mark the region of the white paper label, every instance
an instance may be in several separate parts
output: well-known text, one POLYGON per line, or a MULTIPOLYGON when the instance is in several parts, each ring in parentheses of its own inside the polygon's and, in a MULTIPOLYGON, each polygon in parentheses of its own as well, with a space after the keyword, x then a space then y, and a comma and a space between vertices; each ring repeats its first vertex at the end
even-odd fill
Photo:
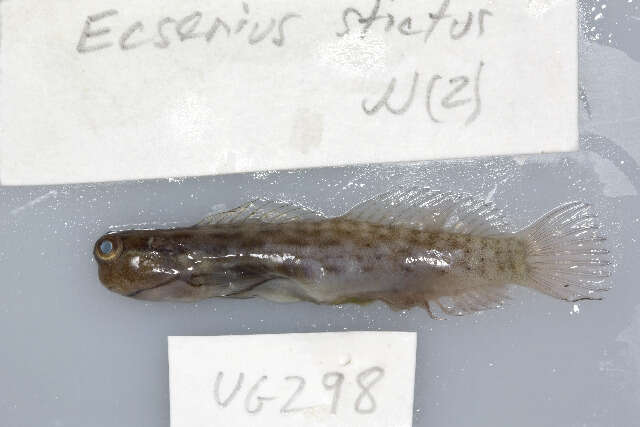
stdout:
POLYGON ((301 334, 202 337, 169 337, 169 350, 171 411, 171 427, 235 426, 320 427, 344 426, 355 427, 410 427, 412 423, 416 344, 416 333, 349 332, 301 334))
POLYGON ((2 184, 62 183, 230 173, 262 170, 489 155, 577 150, 577 0, 199 0, 9 0, 1 3, 2 31, 0 102, 2 184))

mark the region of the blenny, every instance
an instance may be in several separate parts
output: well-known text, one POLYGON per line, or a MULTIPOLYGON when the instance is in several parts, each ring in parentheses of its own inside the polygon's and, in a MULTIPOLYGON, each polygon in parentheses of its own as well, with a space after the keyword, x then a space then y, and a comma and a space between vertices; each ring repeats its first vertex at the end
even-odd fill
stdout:
POLYGON ((461 315, 501 306, 508 297, 509 285, 525 286, 562 300, 600 299, 601 292, 608 289, 609 265, 604 240, 589 205, 579 202, 562 205, 520 231, 509 231, 501 213, 494 205, 468 195, 420 188, 397 188, 358 205, 342 217, 328 218, 304 207, 276 201, 256 200, 227 212, 212 214, 193 227, 159 230, 136 230, 108 233, 95 242, 94 254, 99 266, 99 278, 106 287, 120 294, 145 300, 183 301, 190 302, 216 297, 244 298, 259 297, 279 302, 307 301, 320 304, 369 303, 380 299, 395 309, 424 308, 431 314, 461 315))

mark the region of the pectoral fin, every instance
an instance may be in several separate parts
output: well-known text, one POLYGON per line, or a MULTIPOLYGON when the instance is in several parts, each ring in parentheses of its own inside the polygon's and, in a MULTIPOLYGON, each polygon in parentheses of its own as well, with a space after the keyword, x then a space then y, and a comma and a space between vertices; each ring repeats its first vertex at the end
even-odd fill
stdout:
POLYGON ((209 293, 211 297, 236 297, 241 294, 246 294, 256 287, 278 278, 270 274, 262 275, 251 275, 244 277, 230 277, 230 275, 224 274, 204 274, 192 276, 188 283, 194 289, 200 289, 209 293))

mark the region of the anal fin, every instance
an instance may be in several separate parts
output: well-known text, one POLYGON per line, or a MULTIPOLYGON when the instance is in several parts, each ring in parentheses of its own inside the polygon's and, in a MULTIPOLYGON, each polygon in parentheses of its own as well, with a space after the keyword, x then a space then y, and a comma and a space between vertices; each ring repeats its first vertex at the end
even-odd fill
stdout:
POLYGON ((352 303, 364 305, 377 300, 384 302, 394 311, 408 310, 414 308, 423 308, 435 321, 447 316, 461 316, 502 307, 510 298, 507 285, 496 285, 492 283, 483 283, 452 296, 431 297, 418 290, 400 290, 368 294, 340 302, 341 303, 352 303))
POLYGON ((376 300, 379 300, 385 303, 394 311, 400 311, 412 309, 417 307, 426 310, 430 317, 435 320, 442 320, 442 318, 436 315, 432 309, 433 304, 423 293, 417 292, 386 292, 372 295, 368 295, 366 299, 361 299, 349 301, 345 301, 345 303, 355 303, 361 305, 366 305, 376 300))
POLYGON ((510 299, 507 286, 497 286, 493 284, 484 284, 486 285, 477 286, 465 291, 452 296, 447 296, 438 298, 434 301, 442 312, 449 316, 461 316, 483 311, 500 308, 510 299))

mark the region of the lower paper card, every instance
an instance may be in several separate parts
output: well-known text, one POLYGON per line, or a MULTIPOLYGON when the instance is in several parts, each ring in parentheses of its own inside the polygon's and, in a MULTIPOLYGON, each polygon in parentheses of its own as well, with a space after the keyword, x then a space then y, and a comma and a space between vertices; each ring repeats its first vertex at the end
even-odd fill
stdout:
POLYGON ((410 427, 412 423, 416 349, 416 334, 395 332, 346 332, 299 334, 199 337, 169 337, 169 351, 171 414, 171 427, 238 426, 289 426, 410 427))

